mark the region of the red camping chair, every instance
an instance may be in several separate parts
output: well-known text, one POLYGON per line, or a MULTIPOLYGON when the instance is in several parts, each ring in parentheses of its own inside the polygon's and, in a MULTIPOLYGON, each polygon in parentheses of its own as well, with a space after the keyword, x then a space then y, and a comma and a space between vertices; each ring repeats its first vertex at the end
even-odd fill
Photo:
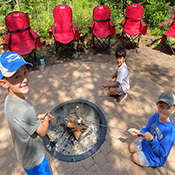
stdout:
POLYGON ((6 36, 6 42, 9 50, 16 52, 22 55, 27 55, 29 59, 32 58, 34 58, 37 62, 35 63, 39 64, 36 58, 36 51, 35 53, 36 48, 36 44, 40 49, 41 45, 42 47, 40 39, 41 36, 36 33, 30 28, 30 24, 28 15, 22 12, 11 12, 13 13, 9 13, 6 17, 5 20, 8 31, 7 35, 6 36))
POLYGON ((145 24, 142 19, 144 8, 140 5, 135 3, 133 4, 129 4, 131 5, 127 6, 124 20, 119 24, 122 25, 123 29, 121 41, 125 40, 124 39, 124 35, 127 34, 126 37, 126 38, 128 42, 129 40, 134 47, 133 43, 134 43, 138 46, 140 39, 140 38, 142 34, 145 35, 147 34, 147 29, 148 25, 145 24), (135 41, 138 37, 138 41, 136 43, 135 41))
MULTIPOLYGON (((87 26, 92 29, 92 40, 91 45, 93 45, 95 49, 96 44, 95 43, 95 37, 97 41, 97 42, 99 45, 99 46, 94 54, 102 47, 105 48, 110 48, 110 39, 111 35, 116 35, 116 31, 115 26, 110 19, 110 8, 104 5, 99 5, 93 9, 93 20, 90 26, 87 26)), ((109 53, 107 49, 106 51, 109 53)))
MULTIPOLYGON (((175 12, 174 14, 174 18, 170 20, 160 23, 157 25, 163 26, 169 23, 171 23, 168 31, 162 34, 162 38, 160 42, 160 43, 164 43, 168 36, 171 37, 175 38, 175 12)), ((174 55, 175 55, 175 53, 171 45, 170 44, 170 43, 167 39, 168 45, 169 45, 171 50, 174 55)))
POLYGON ((69 6, 65 5, 58 5, 58 6, 54 8, 53 13, 54 18, 55 22, 52 25, 51 29, 48 31, 50 39, 52 36, 52 34, 54 34, 54 38, 56 45, 56 51, 60 46, 63 47, 65 46, 63 45, 68 45, 69 43, 69 46, 73 47, 72 45, 72 41, 80 39, 79 38, 79 30, 76 26, 72 20, 72 10, 69 6))

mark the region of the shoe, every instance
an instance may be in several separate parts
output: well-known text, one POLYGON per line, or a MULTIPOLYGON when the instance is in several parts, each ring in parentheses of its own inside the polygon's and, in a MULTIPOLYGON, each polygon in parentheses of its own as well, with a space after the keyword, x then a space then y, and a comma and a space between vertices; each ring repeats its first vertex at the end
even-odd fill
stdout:
POLYGON ((116 98, 116 102, 120 103, 121 102, 125 100, 127 96, 127 94, 125 93, 121 94, 120 96, 116 98))
POLYGON ((117 101, 120 96, 121 95, 113 95, 109 97, 113 97, 115 102, 117 102, 117 101))

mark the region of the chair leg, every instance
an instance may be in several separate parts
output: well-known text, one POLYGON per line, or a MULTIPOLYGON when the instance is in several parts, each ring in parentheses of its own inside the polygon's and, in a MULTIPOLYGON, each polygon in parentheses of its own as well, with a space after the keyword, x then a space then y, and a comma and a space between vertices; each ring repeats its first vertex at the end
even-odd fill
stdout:
POLYGON ((173 54, 175 55, 175 53, 168 40, 168 44, 173 54))
POLYGON ((94 38, 94 43, 93 48, 95 49, 96 48, 96 52, 95 50, 94 54, 95 55, 99 49, 103 47, 104 49, 105 47, 105 51, 109 54, 111 53, 108 51, 108 47, 110 50, 110 37, 112 36, 108 36, 108 37, 101 39, 101 40, 96 37, 95 37, 94 38), (95 46, 96 46, 95 43, 95 38, 96 38, 97 44, 98 45, 100 46, 96 47, 95 46))

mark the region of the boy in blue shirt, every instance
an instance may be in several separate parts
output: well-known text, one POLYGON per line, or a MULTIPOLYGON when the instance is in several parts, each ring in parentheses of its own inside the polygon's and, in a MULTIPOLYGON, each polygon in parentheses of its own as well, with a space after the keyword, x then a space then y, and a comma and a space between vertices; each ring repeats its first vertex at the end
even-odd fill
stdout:
POLYGON ((157 102, 157 107, 158 113, 156 113, 150 118, 146 127, 139 130, 134 128, 129 129, 130 133, 133 135, 143 136, 144 139, 139 139, 141 138, 135 140, 129 145, 129 149, 132 154, 132 158, 133 162, 141 166, 143 166, 160 167, 164 165, 166 161, 174 143, 175 139, 175 128, 172 119, 169 117, 174 113, 175 109, 175 100, 174 96, 175 95, 170 92, 163 92, 160 96, 157 102))
POLYGON ((16 152, 17 158, 21 164, 28 175, 51 175, 51 174, 45 153, 41 137, 43 137, 47 132, 49 124, 49 118, 54 118, 49 114, 43 114, 37 115, 34 109, 30 104, 26 102, 24 95, 28 93, 29 89, 29 78, 28 71, 26 65, 31 66, 32 64, 24 61, 24 59, 18 53, 14 52, 4 52, 0 57, 0 85, 8 90, 8 94, 5 100, 4 111, 11 133, 16 152))

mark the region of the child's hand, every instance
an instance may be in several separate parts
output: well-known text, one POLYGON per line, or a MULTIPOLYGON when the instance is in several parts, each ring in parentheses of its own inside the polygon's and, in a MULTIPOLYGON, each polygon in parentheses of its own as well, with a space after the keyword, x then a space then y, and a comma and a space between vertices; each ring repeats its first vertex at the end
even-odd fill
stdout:
POLYGON ((49 113, 48 114, 50 119, 52 119, 56 117, 54 116, 49 113))
POLYGON ((110 82, 113 82, 114 80, 114 78, 112 77, 110 77, 110 82))
POLYGON ((116 81, 116 76, 115 78, 111 77, 110 78, 110 82, 112 82, 116 81))
POLYGON ((140 134, 140 130, 134 128, 130 128, 128 131, 133 135, 136 136, 140 134))
POLYGON ((40 120, 44 120, 46 113, 44 114, 38 114, 38 117, 40 120))
POLYGON ((101 87, 102 91, 105 87, 105 85, 102 85, 101 87))
POLYGON ((44 113, 46 114, 38 114, 38 118, 41 120, 45 120, 43 119, 48 115, 50 119, 52 119, 56 117, 54 116, 49 113, 44 113))
POLYGON ((149 132, 145 132, 147 133, 144 133, 144 138, 147 140, 153 140, 154 139, 153 135, 149 132))

